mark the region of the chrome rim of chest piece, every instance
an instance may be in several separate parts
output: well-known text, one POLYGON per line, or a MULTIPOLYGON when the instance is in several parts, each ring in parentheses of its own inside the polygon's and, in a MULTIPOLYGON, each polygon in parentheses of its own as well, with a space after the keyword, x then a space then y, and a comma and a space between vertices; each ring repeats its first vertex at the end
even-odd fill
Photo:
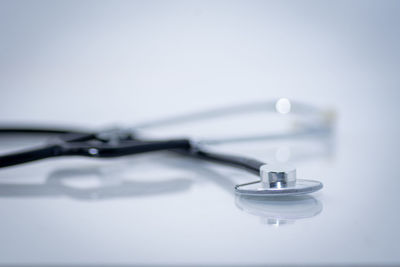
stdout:
POLYGON ((292 165, 285 163, 279 164, 265 164, 260 167, 260 180, 248 183, 236 185, 235 188, 236 193, 244 195, 263 196, 279 196, 298 195, 311 193, 320 190, 323 186, 322 182, 311 180, 296 179, 296 169, 292 165))

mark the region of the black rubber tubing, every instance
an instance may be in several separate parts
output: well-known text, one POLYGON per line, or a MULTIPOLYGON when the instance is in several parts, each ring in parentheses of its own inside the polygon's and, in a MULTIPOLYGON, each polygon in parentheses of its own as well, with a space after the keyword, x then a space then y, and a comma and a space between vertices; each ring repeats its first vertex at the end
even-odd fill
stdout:
POLYGON ((266 164, 260 161, 246 157, 216 153, 204 150, 198 147, 193 147, 188 139, 183 139, 160 141, 145 141, 134 139, 117 146, 104 143, 102 144, 93 145, 83 142, 94 138, 97 134, 76 130, 34 127, 30 128, 22 127, 0 127, 0 134, 13 134, 17 133, 26 134, 60 134, 61 138, 64 142, 58 144, 46 146, 41 148, 18 152, 0 156, 0 167, 7 167, 43 159, 62 156, 81 156, 103 158, 117 157, 142 153, 164 150, 169 150, 182 155, 242 168, 257 175, 261 166, 266 164))

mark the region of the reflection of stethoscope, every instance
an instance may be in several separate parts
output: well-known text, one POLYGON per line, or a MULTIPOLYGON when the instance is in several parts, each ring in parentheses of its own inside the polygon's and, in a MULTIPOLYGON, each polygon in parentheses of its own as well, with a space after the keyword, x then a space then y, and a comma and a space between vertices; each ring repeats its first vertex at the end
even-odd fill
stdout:
POLYGON ((322 203, 317 199, 309 195, 297 196, 290 196, 275 198, 269 198, 266 200, 261 197, 248 196, 242 195, 237 195, 235 199, 235 203, 238 208, 248 213, 256 216, 260 218, 262 223, 270 225, 279 226, 292 223, 297 220, 305 219, 313 217, 319 214, 323 208, 322 203))
POLYGON ((37 148, 0 156, 0 167, 6 167, 52 157, 67 156, 83 156, 97 158, 104 158, 117 157, 154 151, 167 150, 183 155, 230 165, 236 167, 242 168, 261 177, 258 181, 234 186, 237 194, 259 196, 271 196, 294 195, 309 193, 322 189, 322 183, 317 181, 296 179, 296 169, 288 164, 269 164, 246 157, 223 154, 211 152, 208 148, 209 145, 255 140, 327 135, 332 131, 330 115, 310 106, 298 103, 292 103, 285 99, 281 99, 276 102, 269 102, 255 103, 224 108, 141 124, 129 129, 104 131, 96 133, 61 129, 6 127, 0 129, 0 133, 56 134, 57 138, 50 143, 37 148), (197 140, 185 139, 174 139, 164 140, 143 138, 150 135, 147 130, 175 124, 230 115, 264 111, 276 111, 281 114, 289 114, 296 118, 295 130, 267 135, 240 136, 218 139, 197 140))
MULTIPOLYGON (((147 157, 110 164, 73 166, 51 171, 43 183, 4 183, 0 182, 0 198, 17 197, 68 197, 76 200, 87 201, 102 201, 117 198, 134 198, 183 192, 190 189, 193 184, 193 178, 200 181, 208 180, 230 194, 234 193, 230 189, 234 184, 231 178, 211 168, 205 164, 200 164, 195 159, 175 157, 167 157, 160 155, 151 156, 151 162, 147 157), (158 179, 138 179, 141 175, 133 177, 129 171, 132 168, 146 169, 155 167, 159 168, 160 166, 174 167, 181 169, 183 165, 196 175, 190 178, 184 177, 180 178, 158 179)), ((279 226, 291 223, 298 220, 314 217, 322 211, 322 204, 318 199, 311 196, 263 197, 246 196, 235 194, 235 204, 242 211, 261 218, 263 224, 279 226)))

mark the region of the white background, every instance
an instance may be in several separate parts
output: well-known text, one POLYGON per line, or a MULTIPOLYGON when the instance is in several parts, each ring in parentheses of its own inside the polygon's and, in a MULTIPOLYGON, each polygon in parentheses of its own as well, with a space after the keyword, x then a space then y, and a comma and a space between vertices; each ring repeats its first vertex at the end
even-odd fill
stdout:
MULTIPOLYGON (((155 118, 250 101, 285 97, 336 110, 337 122, 333 144, 317 141, 250 144, 226 148, 268 160, 280 153, 289 154, 298 168, 299 175, 322 180, 326 187, 311 198, 277 203, 270 201, 242 201, 233 194, 233 183, 255 178, 240 171, 170 156, 164 153, 107 161, 96 161, 85 159, 55 159, 0 171, 0 237, 0 264, 287 264, 306 264, 399 263, 398 169, 399 131, 399 16, 399 1, 56 1, 1 1, 0 6, 0 120, 5 123, 41 123, 90 127, 131 124, 155 118), (89 186, 100 181, 113 189, 106 192, 97 189, 93 195, 77 190, 69 190, 52 183, 66 173, 75 175, 71 182, 82 186, 80 181, 89 180, 89 186), (307 218, 287 219, 294 214, 308 214, 307 218), (276 226, 277 217, 283 225, 276 226)), ((2 149, 9 151, 17 143, 6 140, 1 142, 2 149)), ((238 127, 226 129, 236 133, 252 125, 245 122, 238 127)))

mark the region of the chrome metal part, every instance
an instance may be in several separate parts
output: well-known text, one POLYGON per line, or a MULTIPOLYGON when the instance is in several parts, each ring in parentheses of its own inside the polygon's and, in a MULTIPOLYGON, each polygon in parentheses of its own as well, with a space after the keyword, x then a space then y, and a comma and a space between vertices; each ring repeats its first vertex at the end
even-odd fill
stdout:
POLYGON ((236 185, 235 188, 236 193, 244 195, 271 196, 279 196, 298 195, 310 193, 320 190, 323 186, 322 182, 311 180, 296 179, 296 170, 291 164, 265 164, 260 167, 260 173, 261 179, 258 181, 236 185))

